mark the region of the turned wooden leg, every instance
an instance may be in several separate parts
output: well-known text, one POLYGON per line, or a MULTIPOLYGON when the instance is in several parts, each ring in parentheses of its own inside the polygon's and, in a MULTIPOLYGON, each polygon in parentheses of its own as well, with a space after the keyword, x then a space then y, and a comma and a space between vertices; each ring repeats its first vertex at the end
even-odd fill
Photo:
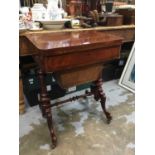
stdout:
MULTIPOLYGON (((38 72, 39 81, 40 85, 40 94, 39 103, 39 107, 41 111, 43 119, 44 118, 46 118, 45 108, 46 106, 44 103, 45 97, 44 96, 46 95, 42 95, 45 93, 41 93, 44 91, 42 87, 41 87, 44 83, 44 75, 42 75, 42 72, 38 72), (43 76, 43 77, 42 78, 42 76, 43 76)), ((45 91, 46 91, 46 90, 45 89, 45 91)))
POLYGON ((57 140, 54 130, 53 126, 52 117, 51 107, 49 106, 50 104, 50 98, 49 98, 47 93, 46 86, 44 78, 45 74, 41 71, 38 72, 38 73, 40 85, 40 106, 42 113, 43 116, 46 117, 48 126, 49 129, 52 142, 52 148, 55 148, 57 144, 57 140))
POLYGON ((106 97, 104 92, 103 91, 102 86, 103 82, 101 77, 100 79, 99 79, 93 83, 95 84, 95 85, 91 87, 91 90, 94 95, 94 99, 97 101, 100 100, 103 111, 104 112, 107 119, 107 123, 109 124, 111 122, 112 118, 111 114, 106 110, 106 103, 105 105, 106 101, 106 97))

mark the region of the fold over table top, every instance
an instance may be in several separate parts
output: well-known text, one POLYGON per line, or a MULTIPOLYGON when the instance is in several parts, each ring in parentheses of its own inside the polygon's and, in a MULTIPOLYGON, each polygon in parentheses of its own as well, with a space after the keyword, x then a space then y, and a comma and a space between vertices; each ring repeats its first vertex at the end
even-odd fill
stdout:
POLYGON ((32 44, 38 49, 42 51, 60 49, 58 50, 62 49, 67 48, 67 49, 81 47, 86 47, 91 46, 92 48, 99 45, 99 46, 106 47, 119 44, 122 40, 122 38, 120 37, 108 34, 103 33, 105 32, 89 31, 79 31, 75 32, 64 32, 50 33, 42 34, 44 33, 27 34, 25 35, 32 44))

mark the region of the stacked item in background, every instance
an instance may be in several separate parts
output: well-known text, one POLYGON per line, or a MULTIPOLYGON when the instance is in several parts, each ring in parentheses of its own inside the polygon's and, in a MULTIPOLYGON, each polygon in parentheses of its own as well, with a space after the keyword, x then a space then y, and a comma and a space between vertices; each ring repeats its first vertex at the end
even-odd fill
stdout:
POLYGON ((135 6, 133 5, 125 5, 117 7, 115 12, 123 16, 123 23, 124 25, 128 25, 135 24, 135 6))
POLYGON ((99 26, 117 26, 135 24, 135 6, 133 5, 129 5, 128 6, 126 2, 115 2, 112 0, 93 0, 95 1, 89 0, 47 0, 46 2, 41 0, 30 2, 33 0, 27 0, 24 4, 25 6, 20 8, 20 12, 22 12, 20 15, 20 30, 23 30, 25 24, 25 29, 34 30, 42 30, 41 27, 45 29, 52 29, 75 28, 89 28, 99 26), (30 1, 29 3, 27 2, 30 1))

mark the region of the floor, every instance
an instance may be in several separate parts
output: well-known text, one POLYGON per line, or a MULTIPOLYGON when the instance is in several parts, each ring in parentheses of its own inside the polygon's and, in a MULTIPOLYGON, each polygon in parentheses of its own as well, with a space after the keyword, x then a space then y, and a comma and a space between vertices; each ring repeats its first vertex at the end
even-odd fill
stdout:
MULTIPOLYGON (((134 94, 123 88, 118 85, 118 80, 107 82, 104 83, 103 88, 106 94, 107 98, 107 105, 108 111, 110 111, 113 117, 111 124, 106 124, 106 120, 101 108, 101 106, 99 102, 94 101, 93 97, 88 97, 87 100, 79 100, 71 103, 67 103, 63 106, 57 107, 52 109, 54 123, 58 140, 58 145, 54 150, 50 149, 50 139, 48 129, 46 124, 46 120, 42 118, 39 108, 36 106, 32 108, 28 108, 26 113, 24 115, 20 115, 19 119, 20 123, 20 134, 20 155, 134 155, 135 153, 135 135, 134 108, 134 94)), ((75 93, 78 94, 83 93, 83 91, 75 93)), ((74 96, 74 94, 68 96, 74 96)))

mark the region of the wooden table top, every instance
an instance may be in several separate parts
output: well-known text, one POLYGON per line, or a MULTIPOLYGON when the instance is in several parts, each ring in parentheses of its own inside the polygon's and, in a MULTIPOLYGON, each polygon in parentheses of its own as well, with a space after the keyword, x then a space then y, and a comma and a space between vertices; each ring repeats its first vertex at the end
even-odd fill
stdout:
POLYGON ((122 38, 114 35, 107 34, 103 32, 98 32, 94 30, 92 30, 91 33, 88 31, 67 32, 47 33, 48 34, 40 33, 26 34, 25 36, 28 38, 31 43, 40 50, 51 50, 52 48, 53 52, 57 49, 61 50, 62 49, 64 50, 65 48, 69 49, 70 48, 85 47, 92 46, 92 47, 96 45, 96 46, 105 47, 118 44, 122 38))
MULTIPOLYGON (((53 30, 32 31, 28 31, 20 33, 19 34, 20 38, 19 43, 19 52, 20 56, 27 56, 37 54, 39 48, 42 49, 46 50, 50 48, 51 48, 51 47, 48 47, 47 44, 43 43, 43 39, 41 42, 42 42, 42 45, 35 45, 35 46, 29 41, 30 37, 34 43, 36 39, 33 39, 35 38, 29 36, 33 35, 32 34, 37 36, 37 33, 39 36, 37 37, 38 39, 41 34, 43 34, 45 38, 45 36, 52 33, 52 35, 59 32, 78 32, 76 31, 86 32, 86 31, 91 34, 92 34, 92 31, 96 30, 96 31, 108 34, 108 35, 110 34, 123 38, 123 42, 129 42, 134 40, 135 29, 135 25, 124 25, 120 26, 116 26, 106 27, 102 26, 93 28, 86 29, 88 28, 73 29, 69 29, 53 30), (26 35, 27 37, 28 35, 29 39, 27 39, 26 35), (45 47, 40 47, 43 46, 45 47)), ((72 39, 72 43, 71 44, 71 40, 65 41, 64 40, 63 46, 68 46, 72 44, 72 46, 74 42, 74 48, 77 41, 77 39, 80 43, 80 39, 76 38, 76 35, 73 35, 72 39)), ((55 46, 55 48, 60 48, 60 41, 58 46, 58 44, 53 45, 55 46)), ((83 40, 81 44, 84 43, 84 40, 83 40)), ((52 42, 51 45, 53 49, 53 47, 52 42)), ((56 44, 56 39, 55 42, 56 44)), ((95 47, 94 44, 93 46, 95 47)), ((82 37, 84 37, 83 35, 82 37)), ((54 54, 53 52, 52 54, 54 54)), ((62 53, 62 50, 61 51, 62 53)))

